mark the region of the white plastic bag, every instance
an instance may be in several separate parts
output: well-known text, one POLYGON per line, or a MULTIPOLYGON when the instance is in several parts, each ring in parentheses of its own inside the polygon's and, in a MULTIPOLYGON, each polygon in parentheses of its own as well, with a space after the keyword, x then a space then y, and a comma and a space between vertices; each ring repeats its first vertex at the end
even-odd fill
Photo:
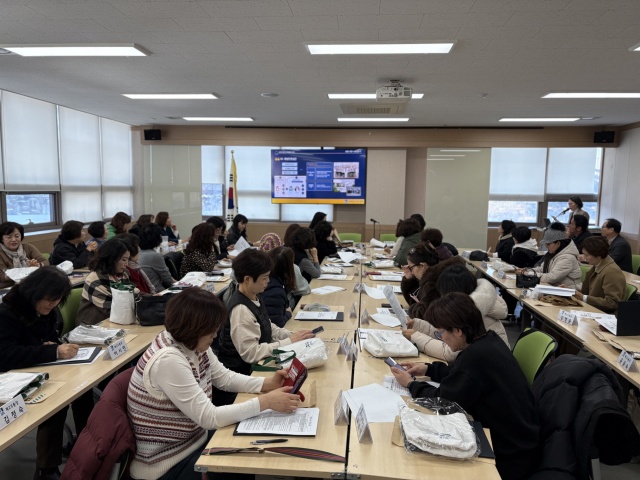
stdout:
POLYGON ((65 274, 69 275, 73 273, 73 264, 72 262, 67 260, 57 265, 57 268, 64 272, 65 274))
MULTIPOLYGON (((328 361, 328 356, 326 346, 323 340, 319 338, 311 338, 279 348, 280 351, 296 351, 296 357, 309 369, 315 368, 323 365, 328 361)), ((290 357, 290 354, 279 354, 281 360, 290 357)), ((290 362, 286 362, 281 364, 285 368, 289 366, 290 362)))
POLYGON ((375 357, 405 357, 418 356, 419 354, 417 347, 403 336, 401 332, 384 331, 370 332, 368 334, 363 346, 369 353, 375 357))
POLYGON ((180 278, 180 283, 184 283, 189 284, 193 286, 198 287, 202 286, 206 281, 206 272, 200 272, 194 271, 192 272, 188 272, 181 280, 180 278))
POLYGON ((136 319, 134 307, 134 295, 133 291, 119 290, 112 288, 111 287, 112 301, 110 316, 109 320, 114 323, 125 325, 134 324, 136 319))

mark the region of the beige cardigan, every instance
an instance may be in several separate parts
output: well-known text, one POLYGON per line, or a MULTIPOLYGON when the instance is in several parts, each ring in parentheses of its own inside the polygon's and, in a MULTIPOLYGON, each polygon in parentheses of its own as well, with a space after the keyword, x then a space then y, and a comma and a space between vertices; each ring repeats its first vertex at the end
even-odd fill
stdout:
MULTIPOLYGON (((14 268, 12 259, 0 248, 0 268, 3 270, 0 273, 0 288, 6 288, 15 284, 9 277, 4 274, 4 270, 10 269, 14 268)), ((40 252, 37 248, 30 244, 22 242, 22 246, 28 259, 35 259, 43 266, 50 265, 48 261, 40 252)))

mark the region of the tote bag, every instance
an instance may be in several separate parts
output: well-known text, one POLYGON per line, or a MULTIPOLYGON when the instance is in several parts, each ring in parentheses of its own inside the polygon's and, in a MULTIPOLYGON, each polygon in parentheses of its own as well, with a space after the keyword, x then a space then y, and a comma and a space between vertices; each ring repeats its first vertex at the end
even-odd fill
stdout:
POLYGON ((109 320, 114 323, 125 325, 134 324, 135 322, 134 300, 133 285, 130 285, 130 289, 128 285, 121 284, 116 287, 111 286, 112 302, 110 316, 109 320))
POLYGON ((401 334, 394 332, 369 332, 363 346, 373 357, 410 357, 419 355, 417 347, 408 340, 401 334))

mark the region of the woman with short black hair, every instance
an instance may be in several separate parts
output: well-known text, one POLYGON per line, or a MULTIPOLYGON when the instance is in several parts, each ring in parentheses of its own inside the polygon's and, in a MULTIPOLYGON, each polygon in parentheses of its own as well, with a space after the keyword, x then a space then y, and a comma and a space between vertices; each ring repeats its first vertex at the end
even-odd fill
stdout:
POLYGON ((515 243, 511 233, 514 228, 516 228, 516 224, 511 220, 503 220, 498 227, 499 239, 494 253, 492 254, 493 258, 499 258, 506 263, 510 262, 511 255, 514 244, 515 243))
POLYGON ((567 224, 570 224, 575 214, 576 215, 583 215, 587 220, 587 225, 589 220, 589 214, 583 208, 583 202, 579 196, 570 196, 568 200, 568 207, 571 212, 568 220, 567 224))
POLYGON ((155 223, 160 226, 163 230, 163 236, 167 236, 170 245, 177 245, 180 239, 180 235, 177 228, 177 225, 173 224, 169 213, 165 211, 161 211, 156 215, 155 219, 155 223))
POLYGON ((315 234, 310 228, 300 227, 293 235, 291 242, 295 257, 295 264, 299 266, 302 275, 309 283, 314 278, 318 278, 322 273, 320 267, 316 245, 317 243, 315 234))
POLYGON ((108 233, 105 221, 97 221, 91 223, 87 229, 87 233, 91 236, 90 240, 89 240, 84 243, 88 244, 93 241, 97 243, 99 248, 107 239, 108 233))
POLYGON ((214 249, 214 240, 216 232, 216 228, 213 224, 205 222, 196 226, 192 234, 184 254, 180 269, 180 273, 181 277, 192 271, 197 272, 209 272, 213 270, 217 262, 216 255, 214 249))
POLYGON ((63 224, 60 235, 54 242, 54 247, 50 257, 50 264, 57 265, 65 261, 71 261, 74 269, 78 269, 85 268, 89 262, 93 253, 98 249, 98 245, 95 241, 85 245, 84 241, 85 233, 83 229, 83 223, 79 221, 69 220, 63 224))
POLYGON ((143 270, 153 285, 156 291, 159 292, 173 285, 176 281, 171 275, 162 255, 154 250, 162 243, 162 230, 157 224, 149 224, 140 231, 140 249, 141 249, 139 262, 143 270))
POLYGON ((321 221, 315 226, 314 231, 316 238, 316 246, 318 254, 318 261, 321 265, 325 257, 336 254, 337 252, 337 247, 333 239, 332 234, 334 230, 332 224, 326 221, 321 221))
POLYGON ((206 223, 210 223, 215 226, 214 245, 214 249, 216 256, 218 260, 224 259, 228 257, 228 246, 226 238, 224 234, 226 230, 226 225, 223 219, 219 217, 214 216, 207 219, 206 223))
POLYGON ((35 246, 24 242, 24 229, 20 224, 13 222, 5 222, 0 225, 0 288, 6 288, 14 285, 14 281, 9 278, 3 271, 15 268, 36 267, 49 265, 48 261, 39 251, 35 246))
POLYGON ((236 243, 242 237, 251 245, 248 241, 247 236, 246 227, 248 223, 248 218, 240 213, 233 218, 232 225, 229 229, 227 236, 227 242, 230 247, 236 243))

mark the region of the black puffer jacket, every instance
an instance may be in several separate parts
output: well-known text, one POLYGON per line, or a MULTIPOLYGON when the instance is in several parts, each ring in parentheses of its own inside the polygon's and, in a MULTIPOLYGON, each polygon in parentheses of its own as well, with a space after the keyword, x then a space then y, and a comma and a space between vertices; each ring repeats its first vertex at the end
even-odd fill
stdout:
POLYGON ((286 310, 290 305, 288 290, 280 278, 273 276, 270 279, 265 291, 260 294, 260 300, 265 306, 269 315, 270 321, 280 327, 284 327, 285 323, 291 318, 291 312, 286 310))
POLYGON ((589 451, 592 446, 597 448, 600 461, 605 464, 614 465, 626 462, 640 453, 640 436, 623 404, 623 393, 619 383, 611 370, 598 360, 563 354, 545 368, 534 382, 532 388, 541 431, 541 440, 544 447, 539 471, 531 478, 535 480, 586 479, 589 473, 589 451))

